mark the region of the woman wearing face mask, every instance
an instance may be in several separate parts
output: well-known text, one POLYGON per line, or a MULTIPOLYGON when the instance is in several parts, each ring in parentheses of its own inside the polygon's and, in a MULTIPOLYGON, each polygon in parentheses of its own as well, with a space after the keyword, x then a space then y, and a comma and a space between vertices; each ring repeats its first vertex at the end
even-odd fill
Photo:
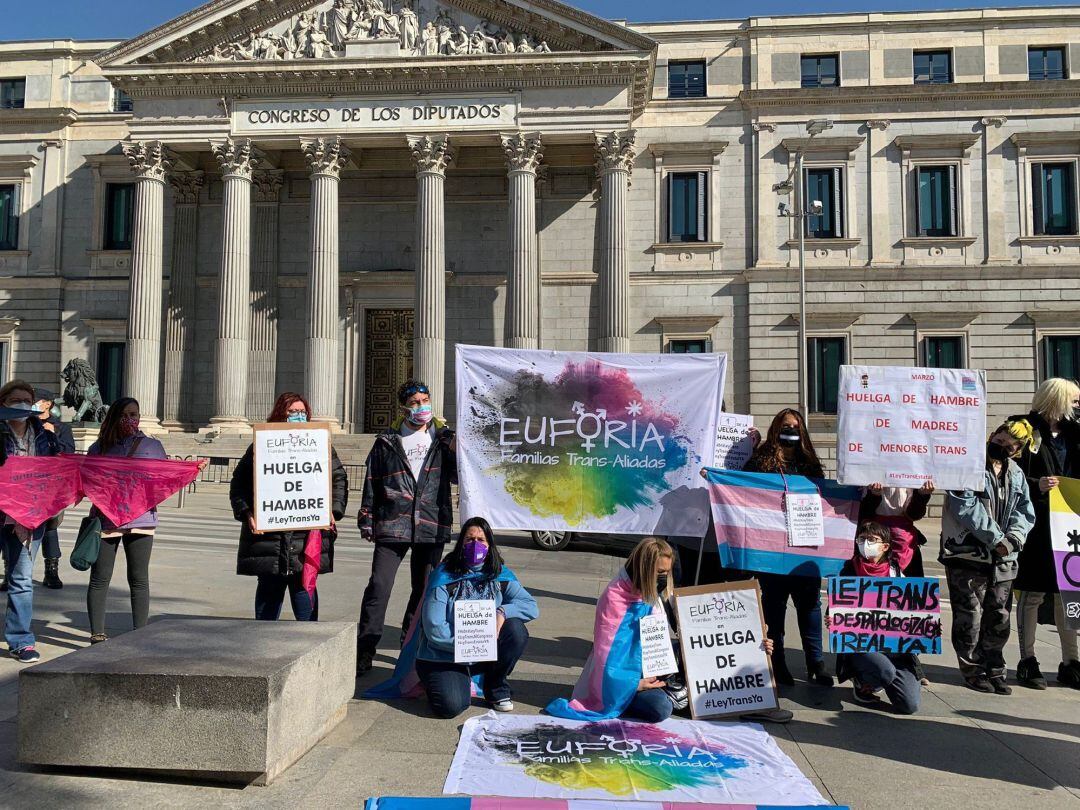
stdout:
MULTIPOLYGON (((871 653, 843 654, 837 656, 837 678, 840 683, 853 680, 853 696, 856 702, 871 706, 880 704, 876 695, 883 691, 896 712, 907 715, 914 714, 919 709, 921 694, 917 659, 913 654, 871 653)), ((855 544, 856 550, 852 559, 845 563, 839 576, 876 577, 902 577, 903 573, 892 550, 892 534, 887 527, 871 522, 860 525, 855 544)))
MULTIPOLYGON (((95 508, 91 512, 100 518, 102 527, 100 553, 92 567, 87 595, 87 607, 91 628, 91 644, 106 641, 106 600, 118 550, 123 543, 126 559, 133 625, 137 629, 147 624, 150 598, 149 579, 149 566, 157 519, 156 509, 152 509, 122 526, 116 526, 95 508)), ((98 440, 88 449, 87 454, 142 459, 167 459, 162 443, 140 432, 140 406, 134 398, 122 397, 110 406, 100 428, 98 440)))
POLYGON ((1025 447, 1017 461, 1026 476, 1035 507, 1035 525, 1029 535, 1019 556, 1019 571, 1014 584, 1017 595, 1017 627, 1021 658, 1016 670, 1018 683, 1031 688, 1044 690, 1048 684, 1035 656, 1035 636, 1040 606, 1047 597, 1051 599, 1062 655, 1057 674, 1058 683, 1080 690, 1080 656, 1078 652, 1078 630, 1069 627, 1058 587, 1050 535, 1049 497, 1061 477, 1080 478, 1080 389, 1074 381, 1051 377, 1041 384, 1034 395, 1031 412, 1024 417, 1036 430, 1036 439, 1030 447, 1025 447))
MULTIPOLYGON (((253 445, 250 445, 236 467, 230 485, 230 500, 235 519, 241 523, 241 533, 237 559, 237 574, 257 577, 255 596, 255 619, 276 621, 280 616, 285 594, 289 593, 293 614, 297 621, 318 621, 318 592, 308 593, 302 582, 304 551, 309 532, 297 531, 255 533, 254 504, 254 472, 253 445)), ((267 420, 272 423, 307 423, 311 410, 302 395, 292 392, 286 392, 279 395, 267 420)), ((348 501, 348 481, 346 472, 335 451, 331 447, 332 511, 334 523, 343 517, 348 501)), ((337 534, 336 527, 323 531, 319 575, 333 572, 334 544, 337 534)))
POLYGON ((974 691, 1009 695, 1003 650, 1009 636, 1013 581, 1016 577, 1018 555, 1035 520, 1035 512, 1024 473, 1013 460, 1034 440, 1034 430, 1027 420, 1007 421, 992 434, 988 443, 984 486, 981 491, 951 491, 946 494, 942 525, 940 560, 946 569, 952 615, 952 641, 965 684, 974 691))
MULTIPOLYGON (((832 686, 833 680, 824 665, 820 592, 821 582, 819 577, 765 573, 755 574, 761 586, 763 610, 776 649, 772 657, 774 677, 779 684, 794 685, 794 679, 786 663, 784 641, 787 604, 789 597, 795 605, 809 681, 819 686, 832 686)), ((772 420, 765 439, 756 449, 744 468, 747 472, 778 473, 823 479, 824 473, 801 413, 791 408, 780 411, 772 420)))

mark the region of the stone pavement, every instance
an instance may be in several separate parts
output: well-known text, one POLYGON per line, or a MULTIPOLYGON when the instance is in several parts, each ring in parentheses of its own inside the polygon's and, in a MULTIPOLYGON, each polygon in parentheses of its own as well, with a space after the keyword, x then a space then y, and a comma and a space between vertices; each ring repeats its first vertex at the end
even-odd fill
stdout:
MULTIPOLYGON (((795 712, 795 721, 786 727, 769 727, 779 744, 828 799, 858 808, 1080 808, 1080 692, 1054 685, 1041 694, 1017 687, 1011 697, 978 694, 961 687, 952 653, 924 659, 932 684, 924 693, 923 711, 913 717, 897 717, 853 704, 848 687, 824 689, 801 685, 783 691, 783 704, 795 712)), ((439 795, 457 742, 461 720, 433 720, 420 702, 352 702, 346 720, 272 786, 239 788, 126 775, 25 769, 14 762, 18 664, 0 658, 0 807, 237 807, 290 808, 305 805, 322 808, 356 807, 370 795, 439 795)), ((541 604, 541 618, 529 626, 533 638, 513 678, 518 712, 535 713, 553 697, 567 694, 590 648, 594 600, 621 563, 618 555, 586 541, 556 554, 537 551, 524 536, 508 536, 503 543, 511 566, 541 604)), ((250 617, 255 580, 234 575, 237 524, 231 520, 224 489, 202 490, 180 511, 166 504, 152 562, 152 617, 250 617)), ((76 572, 63 562, 64 590, 37 590, 36 630, 45 660, 88 645, 85 596, 88 574, 76 572)), ((370 565, 371 548, 361 542, 350 518, 336 550, 335 573, 320 579, 321 619, 355 621, 370 565)), ((109 601, 111 635, 130 628, 124 566, 118 563, 109 601)), ((357 693, 386 675, 393 662, 393 643, 400 628, 391 625, 375 671, 357 683, 357 693)), ((1057 637, 1040 627, 1038 655, 1049 675, 1058 662, 1057 637)), ((407 593, 407 572, 403 568, 388 618, 400 618, 407 593)), ((80 512, 70 513, 61 540, 68 551, 80 512)), ((788 653, 796 677, 802 673, 801 655, 788 653)), ((205 640, 205 655, 214 655, 216 641, 211 634, 205 640)), ((793 611, 789 611, 789 638, 797 638, 793 611)), ((1008 648, 1009 664, 1016 665, 1015 639, 1008 648)))

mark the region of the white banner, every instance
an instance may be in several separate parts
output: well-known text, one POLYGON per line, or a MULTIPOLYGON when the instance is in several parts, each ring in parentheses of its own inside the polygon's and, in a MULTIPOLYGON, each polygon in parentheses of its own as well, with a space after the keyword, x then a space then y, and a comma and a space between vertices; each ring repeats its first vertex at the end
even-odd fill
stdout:
POLYGON ((984 371, 951 369, 861 366, 840 366, 837 437, 838 481, 842 484, 863 486, 876 483, 891 487, 917 488, 930 479, 938 490, 980 489, 983 484, 986 436, 986 384, 984 371))
POLYGON ((700 469, 712 463, 727 358, 724 354, 648 355, 561 352, 457 346, 458 460, 462 519, 482 515, 497 529, 509 529, 703 536, 707 528, 709 504, 700 469))
POLYGON ((741 471, 752 454, 754 448, 751 436, 751 432, 754 426, 752 416, 739 414, 721 413, 718 420, 717 437, 713 466, 722 469, 741 471))
POLYGON ((255 518, 257 531, 301 531, 330 528, 332 520, 331 476, 331 442, 329 425, 321 423, 267 423, 253 426, 255 518))
POLYGON ((745 723, 711 723, 671 719, 655 725, 614 719, 590 723, 543 716, 498 715, 491 712, 465 721, 458 747, 443 789, 444 794, 552 799, 690 803, 728 807, 735 805, 798 806, 829 804, 760 725, 745 723))

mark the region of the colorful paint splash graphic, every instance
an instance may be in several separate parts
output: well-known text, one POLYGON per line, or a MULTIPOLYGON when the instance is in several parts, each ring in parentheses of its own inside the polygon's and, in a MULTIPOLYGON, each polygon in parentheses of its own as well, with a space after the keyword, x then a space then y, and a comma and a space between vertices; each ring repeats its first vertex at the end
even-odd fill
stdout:
POLYGON ((519 504, 544 517, 560 516, 572 526, 586 519, 612 516, 621 508, 632 509, 652 502, 651 494, 669 491, 670 476, 687 465, 692 456, 689 439, 681 433, 678 415, 665 411, 661 403, 647 401, 626 370, 591 361, 583 363, 569 362, 552 382, 536 372, 522 370, 508 381, 498 380, 488 392, 471 391, 477 427, 473 436, 493 463, 488 472, 504 476, 507 493, 519 504))
POLYGON ((749 764, 747 760, 732 753, 723 746, 703 739, 690 739, 657 726, 608 720, 573 728, 552 724, 543 724, 517 732, 497 734, 486 731, 480 745, 503 761, 520 763, 529 777, 572 790, 603 790, 615 796, 632 796, 713 785, 749 764))

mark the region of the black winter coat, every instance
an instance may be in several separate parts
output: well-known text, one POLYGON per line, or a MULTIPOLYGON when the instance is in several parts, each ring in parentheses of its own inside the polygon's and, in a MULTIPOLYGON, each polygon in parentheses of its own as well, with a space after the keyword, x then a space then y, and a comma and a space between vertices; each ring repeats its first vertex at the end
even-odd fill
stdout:
MULTIPOLYGON (((1036 453, 1025 447, 1017 462, 1027 479, 1036 517, 1035 523, 1024 544, 1018 558, 1019 571, 1014 583, 1015 590, 1050 593, 1058 593, 1058 587, 1050 535, 1049 493, 1044 493, 1039 489, 1038 480, 1042 477, 1061 477, 1065 475, 1054 452, 1050 449, 1051 433, 1049 425, 1040 414, 1033 412, 1027 415, 1010 417, 1011 420, 1027 419, 1041 436, 1041 443, 1036 453)), ((1080 463, 1080 425, 1068 420, 1060 423, 1059 435, 1063 437, 1074 464, 1080 463)))
POLYGON ((449 541, 453 522, 452 487, 457 481, 457 454, 451 449, 455 433, 439 419, 432 428, 434 435, 418 481, 414 476, 400 440, 400 422, 377 437, 368 457, 362 502, 358 516, 358 525, 363 533, 369 531, 375 543, 407 543, 444 544, 449 541))
MULTIPOLYGON (((307 537, 306 531, 251 533, 247 518, 254 512, 254 480, 253 445, 249 447, 236 466, 230 485, 230 500, 235 519, 242 523, 237 560, 237 574, 255 576, 265 575, 288 576, 299 574, 303 566, 303 552, 307 537)), ((335 451, 331 447, 332 501, 332 513, 336 522, 343 518, 348 499, 348 481, 346 472, 335 451)), ((336 532, 324 530, 319 574, 327 574, 333 572, 333 557, 336 532)))

